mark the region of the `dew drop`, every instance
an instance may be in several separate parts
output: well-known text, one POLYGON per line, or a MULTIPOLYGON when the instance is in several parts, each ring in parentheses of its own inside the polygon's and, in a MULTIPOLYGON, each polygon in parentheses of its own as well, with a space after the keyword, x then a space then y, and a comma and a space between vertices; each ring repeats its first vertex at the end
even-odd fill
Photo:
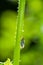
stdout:
POLYGON ((22 38, 20 44, 20 48, 23 49, 25 45, 25 41, 24 38, 22 38))

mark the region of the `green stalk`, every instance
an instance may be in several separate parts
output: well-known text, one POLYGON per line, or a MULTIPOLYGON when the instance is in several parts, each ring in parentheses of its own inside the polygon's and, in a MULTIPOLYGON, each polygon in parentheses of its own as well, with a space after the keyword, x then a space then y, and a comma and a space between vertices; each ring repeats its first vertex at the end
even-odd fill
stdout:
POLYGON ((16 42, 14 53, 14 63, 12 64, 16 65, 19 65, 20 55, 20 40, 22 39, 20 39, 22 31, 23 24, 24 20, 23 22, 24 18, 24 14, 25 8, 25 0, 19 0, 18 4, 19 10, 18 8, 18 12, 17 25, 17 32, 16 36, 16 40, 15 44, 16 42))

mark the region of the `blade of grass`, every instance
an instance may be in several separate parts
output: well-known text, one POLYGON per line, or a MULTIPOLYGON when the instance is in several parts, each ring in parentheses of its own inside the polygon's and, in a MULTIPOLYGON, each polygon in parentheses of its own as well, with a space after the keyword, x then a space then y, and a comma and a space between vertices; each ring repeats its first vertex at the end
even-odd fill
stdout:
POLYGON ((24 16, 25 4, 25 0, 19 0, 18 4, 19 10, 18 8, 18 12, 17 25, 17 32, 16 36, 16 40, 15 44, 16 42, 14 53, 14 61, 13 65, 19 65, 20 55, 20 38, 21 36, 23 23, 24 21, 23 22, 24 16))

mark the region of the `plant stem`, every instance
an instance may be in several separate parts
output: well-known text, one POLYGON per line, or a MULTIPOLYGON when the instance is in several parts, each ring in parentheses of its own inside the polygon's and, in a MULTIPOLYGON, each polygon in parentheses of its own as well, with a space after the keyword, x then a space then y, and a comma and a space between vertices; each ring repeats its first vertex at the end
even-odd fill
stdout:
POLYGON ((17 30, 16 39, 16 43, 14 53, 14 63, 12 64, 16 65, 19 65, 20 55, 20 38, 21 36, 23 23, 24 21, 23 22, 24 17, 25 5, 25 0, 19 0, 18 4, 19 10, 18 8, 18 12, 17 25, 17 30))

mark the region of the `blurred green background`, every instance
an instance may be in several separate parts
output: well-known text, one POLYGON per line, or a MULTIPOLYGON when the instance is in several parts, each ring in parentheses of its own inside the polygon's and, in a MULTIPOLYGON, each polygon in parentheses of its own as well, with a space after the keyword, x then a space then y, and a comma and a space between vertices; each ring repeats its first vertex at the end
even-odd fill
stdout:
MULTIPOLYGON (((20 65, 43 65, 43 0, 26 0, 25 10, 24 25, 24 32, 25 44, 25 48, 21 50, 21 54, 20 52, 21 56, 20 58, 21 60, 20 65)), ((17 17, 18 12, 17 14, 18 1, 16 0, 5 0, 4 2, 4 0, 0 2, 1 3, 0 6, 1 6, 0 11, 0 61, 4 61, 8 58, 10 58, 12 61, 13 57, 13 52, 14 54, 13 50, 14 51, 15 42, 14 44, 15 39, 16 25, 17 21, 16 23, 17 17)))

